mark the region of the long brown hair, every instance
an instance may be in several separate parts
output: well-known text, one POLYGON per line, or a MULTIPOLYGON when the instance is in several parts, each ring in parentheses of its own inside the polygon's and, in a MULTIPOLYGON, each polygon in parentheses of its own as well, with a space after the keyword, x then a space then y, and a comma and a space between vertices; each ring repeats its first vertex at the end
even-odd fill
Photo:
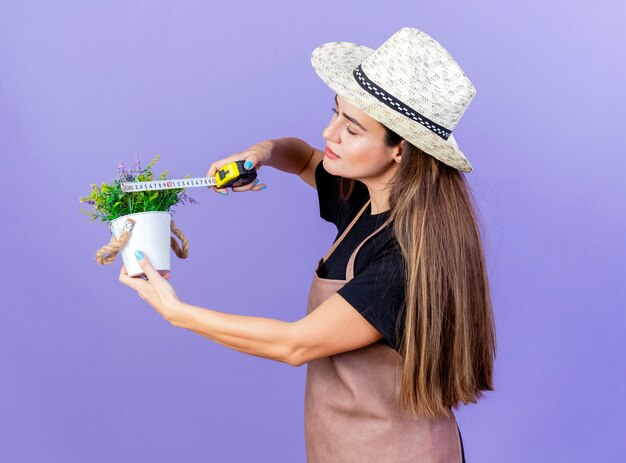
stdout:
MULTIPOLYGON (((470 189, 463 174, 404 140, 385 126, 386 132, 385 142, 389 147, 404 143, 400 165, 391 183, 389 202, 393 226, 393 234, 404 258, 406 279, 405 284, 405 301, 396 326, 399 352, 402 358, 402 375, 399 402, 401 407, 417 415, 433 417, 444 415, 451 416, 451 408, 458 408, 460 403, 476 403, 484 391, 493 391, 493 365, 496 353, 494 320, 486 266, 477 218, 470 189), (404 321, 404 329, 400 331, 400 321, 404 321)), ((356 180, 341 178, 341 195, 344 200, 351 194, 356 180)))

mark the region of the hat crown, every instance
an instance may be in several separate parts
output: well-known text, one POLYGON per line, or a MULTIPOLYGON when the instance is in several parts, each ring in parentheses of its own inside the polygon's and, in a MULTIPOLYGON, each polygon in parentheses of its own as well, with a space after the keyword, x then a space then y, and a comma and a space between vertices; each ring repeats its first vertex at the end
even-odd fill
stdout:
POLYGON ((460 67, 447 50, 426 33, 415 28, 405 27, 394 34, 361 63, 361 69, 371 81, 409 107, 436 123, 452 131, 476 94, 476 89, 460 67))

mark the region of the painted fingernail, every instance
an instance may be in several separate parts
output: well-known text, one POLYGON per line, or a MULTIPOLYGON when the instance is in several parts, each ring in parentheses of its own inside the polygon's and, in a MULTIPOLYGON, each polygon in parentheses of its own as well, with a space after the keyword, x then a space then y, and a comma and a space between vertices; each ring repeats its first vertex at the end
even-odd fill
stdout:
POLYGON ((264 185, 259 189, 261 190, 265 189, 267 186, 268 185, 264 185))
POLYGON ((259 183, 259 179, 258 178, 254 181, 254 185, 257 185, 259 183))
POLYGON ((144 258, 144 254, 140 250, 136 250, 135 253, 135 257, 136 255, 137 260, 140 260, 144 258))
POLYGON ((225 195, 229 194, 225 191, 220 191, 220 194, 225 195))
POLYGON ((249 160, 248 160, 244 163, 244 167, 247 169, 250 169, 252 166, 252 162, 249 160))

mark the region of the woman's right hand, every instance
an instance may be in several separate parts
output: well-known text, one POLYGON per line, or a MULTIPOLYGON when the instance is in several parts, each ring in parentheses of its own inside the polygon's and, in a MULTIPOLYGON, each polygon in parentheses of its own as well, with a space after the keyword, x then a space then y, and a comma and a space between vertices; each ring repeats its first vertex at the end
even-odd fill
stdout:
MULTIPOLYGON (((246 160, 245 168, 249 169, 253 167, 259 172, 260 168, 270 159, 273 143, 271 140, 266 140, 256 144, 245 150, 214 162, 210 166, 207 173, 207 177, 213 177, 220 168, 229 163, 241 160, 246 160)), ((241 192, 251 190, 258 191, 266 188, 266 184, 260 184, 258 177, 255 181, 246 185, 230 188, 235 192, 241 192)), ((208 188, 213 188, 215 192, 223 194, 228 194, 228 188, 217 188, 215 185, 208 188)))

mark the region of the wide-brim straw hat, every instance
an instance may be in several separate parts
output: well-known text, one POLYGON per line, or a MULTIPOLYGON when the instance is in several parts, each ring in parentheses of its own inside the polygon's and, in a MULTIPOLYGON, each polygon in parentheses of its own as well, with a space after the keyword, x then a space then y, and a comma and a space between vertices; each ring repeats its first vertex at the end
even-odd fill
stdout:
POLYGON ((375 50, 365 46, 347 42, 330 42, 313 49, 311 61, 316 72, 329 87, 346 100, 415 146, 444 163, 464 172, 470 172, 474 170, 451 133, 476 94, 476 89, 460 67, 445 48, 424 32, 414 28, 403 27, 375 50))

